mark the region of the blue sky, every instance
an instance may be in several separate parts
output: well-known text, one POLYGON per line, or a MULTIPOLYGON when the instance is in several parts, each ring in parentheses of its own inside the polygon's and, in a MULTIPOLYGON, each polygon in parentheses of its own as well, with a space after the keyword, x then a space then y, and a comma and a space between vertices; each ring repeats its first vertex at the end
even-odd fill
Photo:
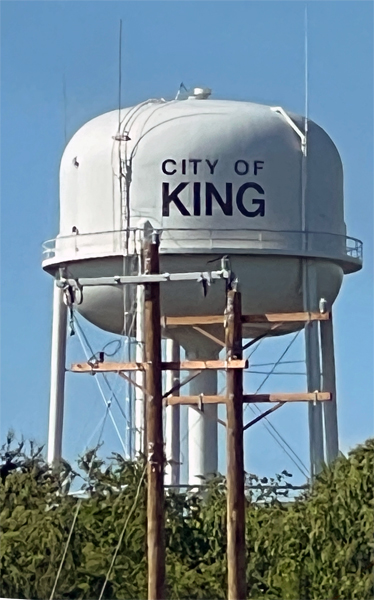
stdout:
MULTIPOLYGON (((41 270, 41 243, 58 234, 58 169, 65 142, 81 125, 98 114, 116 108, 118 95, 118 19, 123 18, 123 106, 128 106, 150 97, 174 97, 181 81, 188 85, 204 85, 213 88, 213 97, 244 100, 280 105, 292 111, 302 113, 304 105, 304 1, 214 2, 100 2, 21 2, 1 1, 1 177, 2 280, 1 383, 2 387, 1 438, 11 426, 19 435, 45 442, 47 437, 52 289, 52 279, 41 270), (63 77, 66 81, 66 113, 63 101, 63 77)), ((343 452, 372 435, 373 417, 373 83, 373 2, 352 1, 309 1, 309 116, 328 131, 341 153, 345 175, 345 212, 348 234, 364 240, 365 264, 361 272, 346 278, 335 306, 335 331, 340 435, 343 452)), ((64 453, 71 460, 83 451, 104 413, 93 378, 78 379, 69 373, 67 381, 64 453)), ((260 423, 246 434, 246 455, 248 471, 269 474, 294 468, 260 423)), ((270 419, 307 464, 308 458, 306 406, 287 406, 270 419)), ((275 361, 290 339, 286 339, 263 343, 255 356, 258 363, 275 361)), ((266 383, 265 391, 305 387, 305 377, 292 375, 292 382, 279 375, 266 383)), ((105 453, 121 448, 109 421, 104 431, 105 453)), ((83 324, 96 350, 108 336, 83 324)), ((69 361, 83 357, 76 338, 69 340, 69 361)), ((288 360, 301 358, 302 346, 298 338, 288 360)), ((253 375, 245 384, 249 392, 257 387, 262 376, 253 375)), ((113 409, 119 428, 125 429, 121 415, 113 409)))

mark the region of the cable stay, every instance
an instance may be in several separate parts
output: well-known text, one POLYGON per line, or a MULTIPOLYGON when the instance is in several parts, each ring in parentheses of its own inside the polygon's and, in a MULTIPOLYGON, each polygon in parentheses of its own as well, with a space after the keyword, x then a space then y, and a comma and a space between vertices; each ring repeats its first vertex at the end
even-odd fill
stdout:
MULTIPOLYGON (((125 455, 127 455, 127 451, 125 443, 121 435, 117 425, 114 417, 110 409, 112 400, 107 400, 105 394, 103 390, 100 382, 98 378, 95 378, 102 398, 105 405, 109 411, 109 416, 111 420, 125 455)), ((80 325, 79 321, 75 317, 75 322, 77 326, 77 336, 81 344, 83 350, 87 358, 89 358, 89 352, 93 353, 92 345, 90 345, 84 332, 80 325), (87 347, 89 351, 87 351, 87 347)), ((108 388, 117 404, 121 412, 121 413, 128 424, 128 419, 121 406, 115 394, 114 393, 106 375, 103 373, 103 378, 106 383, 108 388)))

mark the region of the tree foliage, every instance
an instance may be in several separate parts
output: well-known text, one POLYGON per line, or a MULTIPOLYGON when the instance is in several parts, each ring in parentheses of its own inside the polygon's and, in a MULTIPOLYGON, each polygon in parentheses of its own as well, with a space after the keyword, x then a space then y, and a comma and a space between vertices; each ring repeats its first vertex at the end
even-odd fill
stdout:
MULTIPOLYGON (((146 482, 144 461, 129 463, 117 454, 105 465, 93 451, 81 459, 87 498, 83 500, 67 494, 71 482, 77 475, 66 462, 57 470, 50 470, 42 456, 42 448, 17 446, 10 436, 1 450, 1 578, 0 596, 11 598, 50 598, 70 532, 71 536, 54 598, 99 598, 121 533, 123 538, 102 598, 120 599, 147 598, 146 530, 146 482)), ((347 459, 342 456, 319 476, 311 491, 303 494, 295 502, 283 503, 268 490, 261 503, 248 495, 246 519, 248 598, 295 600, 368 600, 373 598, 374 464, 374 439, 351 452, 347 459)), ((203 494, 169 492, 166 498, 167 597, 175 599, 226 599, 226 492, 224 479, 220 477, 211 482, 203 494)))

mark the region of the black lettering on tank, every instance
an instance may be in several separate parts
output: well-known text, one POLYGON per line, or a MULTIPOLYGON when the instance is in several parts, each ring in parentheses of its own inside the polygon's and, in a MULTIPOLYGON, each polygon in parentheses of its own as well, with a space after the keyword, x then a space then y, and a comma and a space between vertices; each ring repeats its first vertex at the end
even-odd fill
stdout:
POLYGON ((213 197, 214 197, 221 209, 224 214, 228 216, 232 216, 233 212, 232 191, 232 183, 226 183, 226 200, 223 199, 216 188, 212 183, 206 182, 206 216, 212 216, 213 212, 213 205, 212 201, 213 197))
POLYGON ((217 159, 212 163, 207 159, 206 158, 206 162, 210 170, 210 174, 212 174, 213 176, 215 168, 218 162, 218 159, 217 159))
POLYGON ((245 217, 265 216, 265 201, 263 198, 257 199, 252 199, 252 204, 259 206, 255 211, 249 211, 244 205, 244 193, 249 189, 254 189, 257 193, 261 194, 265 193, 262 187, 254 182, 249 182, 242 185, 239 189, 236 196, 236 203, 239 210, 245 217))
POLYGON ((175 189, 169 192, 169 182, 162 182, 162 216, 168 217, 170 213, 170 206, 171 202, 174 202, 175 206, 183 216, 192 216, 187 209, 181 201, 178 195, 189 185, 189 182, 180 183, 175 189))
POLYGON ((192 163, 193 165, 193 174, 196 175, 197 173, 197 167, 198 163, 200 163, 203 161, 200 159, 189 159, 189 163, 192 163))
POLYGON ((245 175, 248 173, 249 169, 249 165, 247 161, 241 160, 237 160, 235 163, 234 168, 235 172, 239 175, 245 175))
POLYGON ((259 160, 255 160, 254 163, 254 175, 256 176, 258 172, 258 170, 262 170, 264 168, 261 166, 259 166, 264 164, 264 161, 259 160))
POLYGON ((193 212, 194 216, 200 216, 201 214, 201 183, 199 182, 194 182, 193 185, 193 212))
POLYGON ((162 172, 167 175, 172 175, 176 173, 177 171, 176 169, 170 170, 172 171, 167 171, 166 168, 167 163, 171 163, 174 165, 176 165, 176 161, 175 161, 172 159, 168 159, 162 162, 162 172))

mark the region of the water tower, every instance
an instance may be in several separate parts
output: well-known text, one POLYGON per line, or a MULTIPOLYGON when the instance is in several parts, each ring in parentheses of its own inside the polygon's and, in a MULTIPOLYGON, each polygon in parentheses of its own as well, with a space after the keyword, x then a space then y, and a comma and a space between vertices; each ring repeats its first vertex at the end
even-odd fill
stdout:
MULTIPOLYGON (((60 232, 56 239, 47 245, 42 267, 57 279, 64 273, 77 280, 83 277, 114 277, 138 273, 139 233, 148 227, 161 232, 160 256, 162 273, 203 272, 218 268, 223 259, 239 281, 244 314, 282 313, 331 309, 340 289, 344 275, 362 269, 361 242, 347 237, 343 208, 343 171, 338 151, 329 136, 314 122, 276 107, 244 102, 211 99, 209 89, 195 88, 187 98, 170 101, 149 100, 130 108, 103 114, 85 124, 68 143, 62 158, 60 176, 60 232)), ((83 298, 73 298, 77 309, 88 321, 109 332, 129 334, 137 299, 136 287, 109 284, 84 288, 83 298)), ((220 314, 225 308, 225 280, 199 282, 175 281, 161 287, 161 311, 167 325, 172 317, 220 314)), ((61 450, 60 436, 62 420, 66 318, 61 289, 55 285, 49 455, 52 460, 61 450)), ((217 471, 217 407, 211 404, 202 415, 189 409, 189 483, 198 483, 197 477, 217 471)), ((309 419, 312 472, 316 472, 325 458, 329 461, 339 452, 335 400, 325 407, 310 402, 309 419)), ((215 325, 204 326, 204 335, 193 327, 166 325, 162 334, 181 345, 190 359, 208 359, 218 356, 221 329, 215 325)), ((319 390, 321 381, 320 348, 317 324, 312 322, 305 327, 308 391, 319 390)), ((250 339, 262 334, 283 335, 306 324, 286 323, 270 331, 267 322, 245 325, 244 335, 250 339)), ((216 393, 216 374, 212 371, 206 371, 191 383, 192 393, 216 393)), ((331 334, 328 342, 331 361, 330 378, 333 371, 333 348, 331 334)))

